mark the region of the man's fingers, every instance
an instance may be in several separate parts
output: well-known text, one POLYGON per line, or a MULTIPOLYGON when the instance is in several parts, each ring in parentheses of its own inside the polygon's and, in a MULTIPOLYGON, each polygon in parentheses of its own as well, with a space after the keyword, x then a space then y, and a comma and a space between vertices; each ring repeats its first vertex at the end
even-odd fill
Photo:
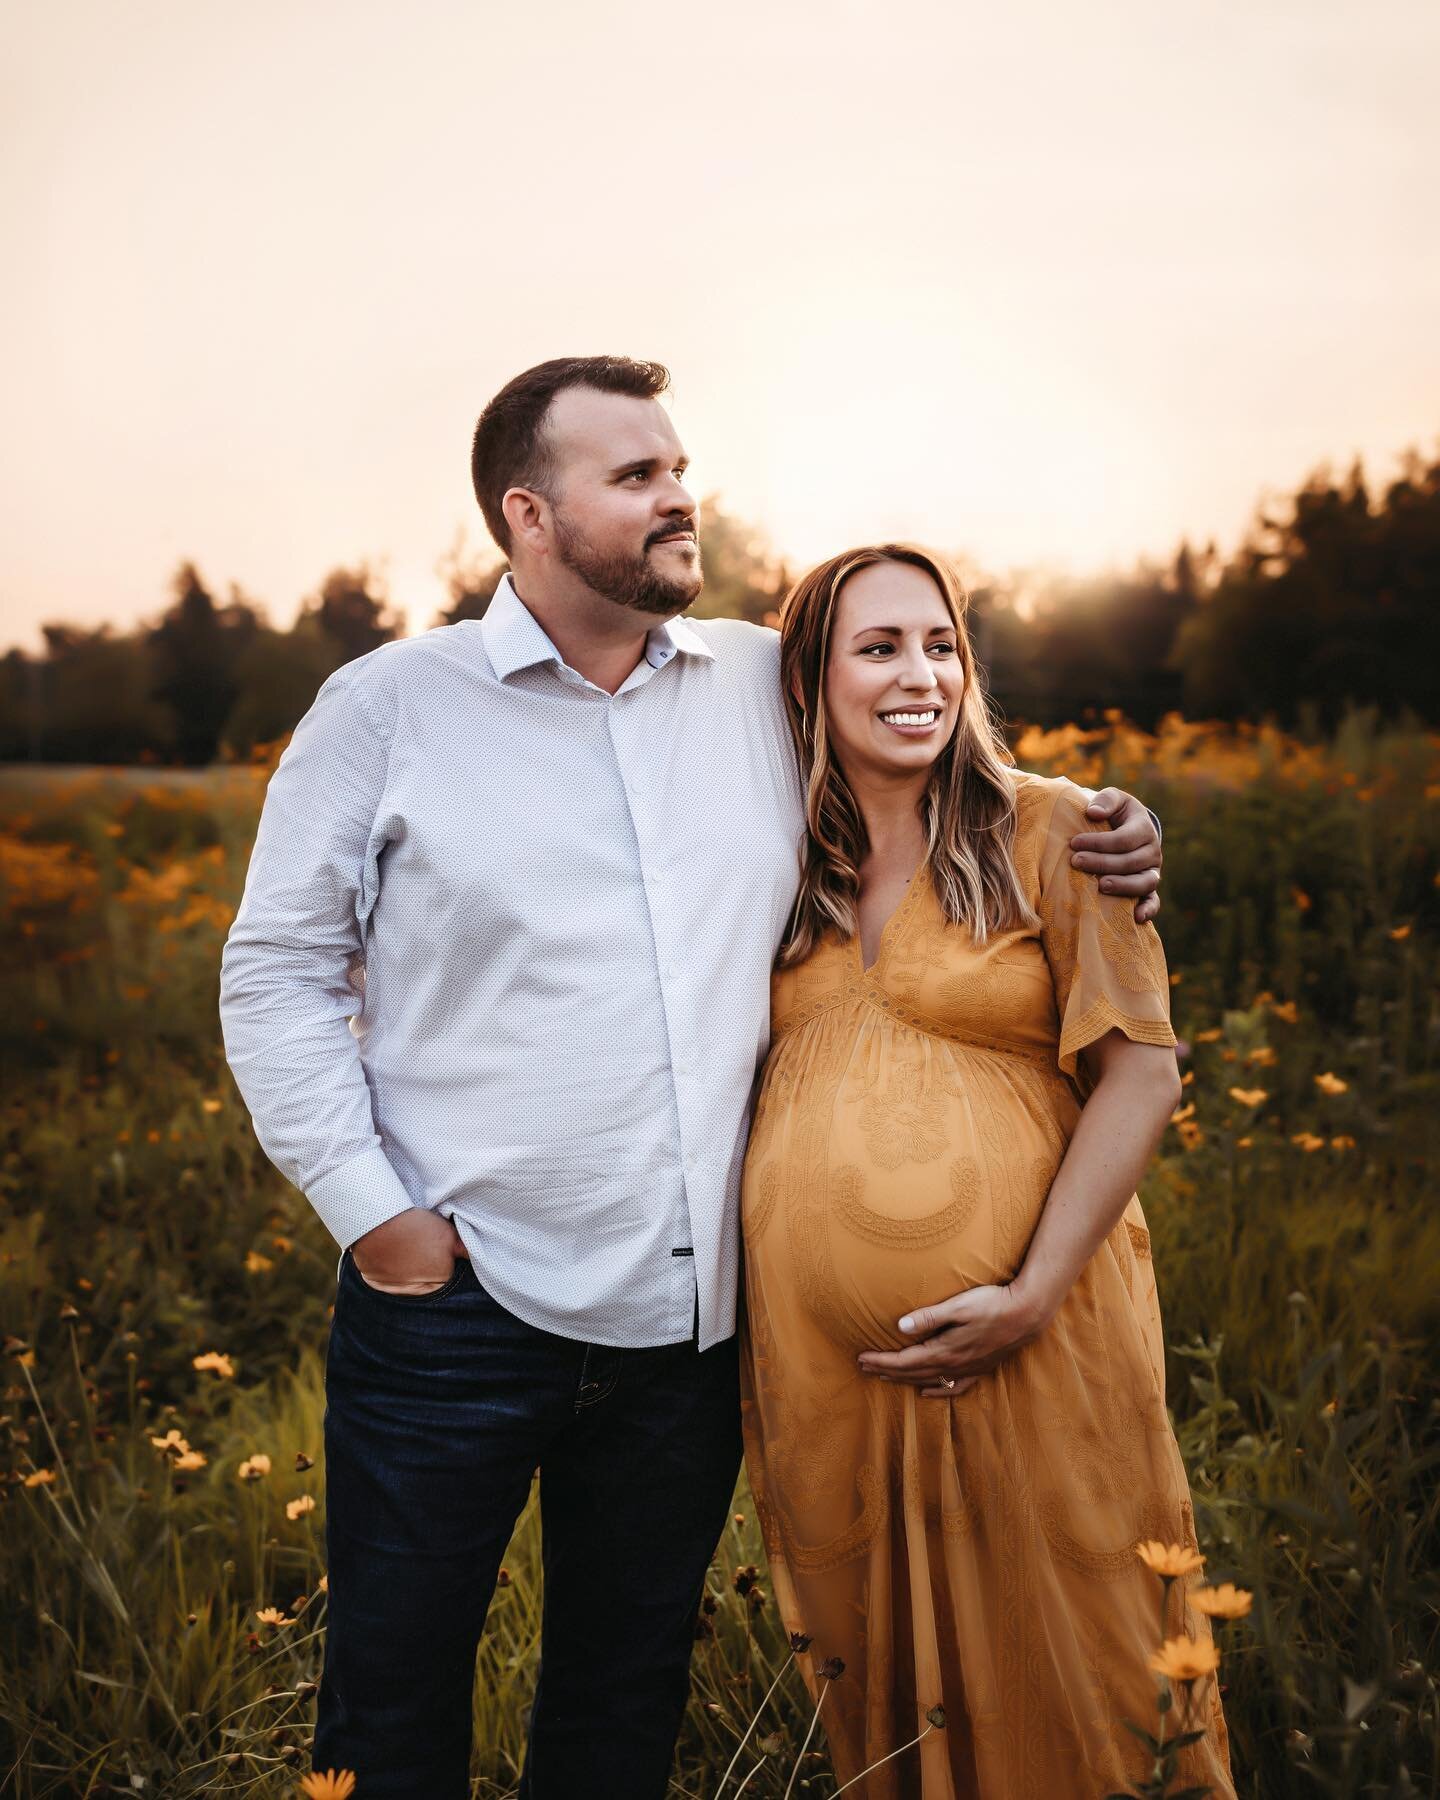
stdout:
POLYGON ((1124 791, 1112 785, 1098 791, 1086 807, 1087 816, 1096 817, 1110 817, 1123 808, 1130 796, 1124 791))
POLYGON ((1142 924, 1147 923, 1157 915, 1161 908, 1161 901, 1158 892, 1147 896, 1138 902, 1134 910, 1135 923, 1142 924))
POLYGON ((1151 868, 1132 874, 1103 876, 1099 884, 1101 892, 1107 895, 1126 896, 1136 898, 1151 894, 1158 888, 1160 881, 1159 871, 1151 868))
POLYGON ((1158 857, 1160 846, 1153 822, 1143 809, 1137 809, 1136 814, 1123 823, 1111 829, 1077 833, 1069 840, 1072 853, 1123 853, 1149 846, 1158 857))
POLYGON ((1157 867, 1157 853, 1152 840, 1133 850, 1126 851, 1118 848, 1115 841, 1108 842, 1102 851, 1073 853, 1071 859, 1072 866, 1087 872, 1102 872, 1106 874, 1124 874, 1157 867))

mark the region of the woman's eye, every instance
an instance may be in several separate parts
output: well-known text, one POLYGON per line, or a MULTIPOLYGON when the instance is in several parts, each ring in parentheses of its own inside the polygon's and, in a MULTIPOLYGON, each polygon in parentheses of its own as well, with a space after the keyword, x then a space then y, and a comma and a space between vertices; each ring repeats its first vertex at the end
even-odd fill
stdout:
POLYGON ((937 651, 946 654, 953 654, 955 649, 955 645, 945 642, 939 642, 930 646, 932 652, 937 651))

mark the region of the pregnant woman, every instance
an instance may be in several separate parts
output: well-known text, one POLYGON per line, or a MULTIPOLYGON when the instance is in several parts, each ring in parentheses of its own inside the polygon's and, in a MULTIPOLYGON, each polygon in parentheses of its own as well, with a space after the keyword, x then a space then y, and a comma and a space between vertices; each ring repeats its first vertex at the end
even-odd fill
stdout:
MULTIPOLYGON (((1122 1721, 1154 1725, 1157 1585, 1134 1552, 1141 1539, 1195 1545, 1187 1478, 1165 1410, 1163 1346, 1148 1232, 1134 1189, 1179 1094, 1164 956, 1155 931, 1071 866, 1068 839, 1087 825, 1081 789, 1016 772, 989 716, 964 624, 965 599, 953 571, 918 548, 883 545, 830 560, 797 583, 782 611, 782 673, 808 798, 809 831, 800 896, 772 983, 772 1043, 759 1094, 743 1189, 748 1329, 744 1365, 747 1458, 777 1596, 788 1626, 812 1636, 811 1661, 844 1660, 824 1711, 836 1774, 843 1782, 923 1730, 925 1709, 943 1702, 949 1725, 866 1779, 864 1800, 1095 1800, 1145 1772, 1145 1753, 1122 1721)), ((1182 1777, 1232 1798, 1224 1724, 1213 1682, 1182 1777)), ((1166 1631, 1208 1635, 1177 1583, 1166 1631)))

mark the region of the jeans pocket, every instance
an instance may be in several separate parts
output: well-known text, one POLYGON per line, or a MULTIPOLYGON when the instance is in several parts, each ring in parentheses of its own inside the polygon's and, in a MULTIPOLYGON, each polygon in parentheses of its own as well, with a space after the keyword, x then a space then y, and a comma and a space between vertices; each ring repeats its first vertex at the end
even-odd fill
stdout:
POLYGON ((447 1298, 464 1286, 468 1277, 473 1279, 472 1265, 467 1257, 455 1257, 452 1274, 436 1288, 421 1294, 394 1294, 374 1286, 365 1279, 348 1249, 344 1256, 342 1274, 348 1272, 355 1287, 361 1292, 379 1302, 405 1308, 424 1307, 447 1298))

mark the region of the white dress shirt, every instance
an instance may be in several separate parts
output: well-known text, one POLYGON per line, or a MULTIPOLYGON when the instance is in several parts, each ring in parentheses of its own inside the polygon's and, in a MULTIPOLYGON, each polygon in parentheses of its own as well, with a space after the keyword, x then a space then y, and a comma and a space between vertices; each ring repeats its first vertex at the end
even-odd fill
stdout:
POLYGON ((222 957, 221 1014, 227 1057, 264 1148, 344 1246, 412 1204, 452 1217, 484 1286, 521 1319, 573 1339, 622 1347, 685 1341, 697 1320, 702 1348, 733 1333, 738 1265, 738 1193, 754 1076, 767 1048, 769 971, 796 893, 804 810, 779 691, 777 634, 734 620, 673 620, 649 632, 645 656, 613 697, 570 669, 505 578, 484 617, 386 645, 333 674, 302 721, 270 782, 241 904, 222 957))

